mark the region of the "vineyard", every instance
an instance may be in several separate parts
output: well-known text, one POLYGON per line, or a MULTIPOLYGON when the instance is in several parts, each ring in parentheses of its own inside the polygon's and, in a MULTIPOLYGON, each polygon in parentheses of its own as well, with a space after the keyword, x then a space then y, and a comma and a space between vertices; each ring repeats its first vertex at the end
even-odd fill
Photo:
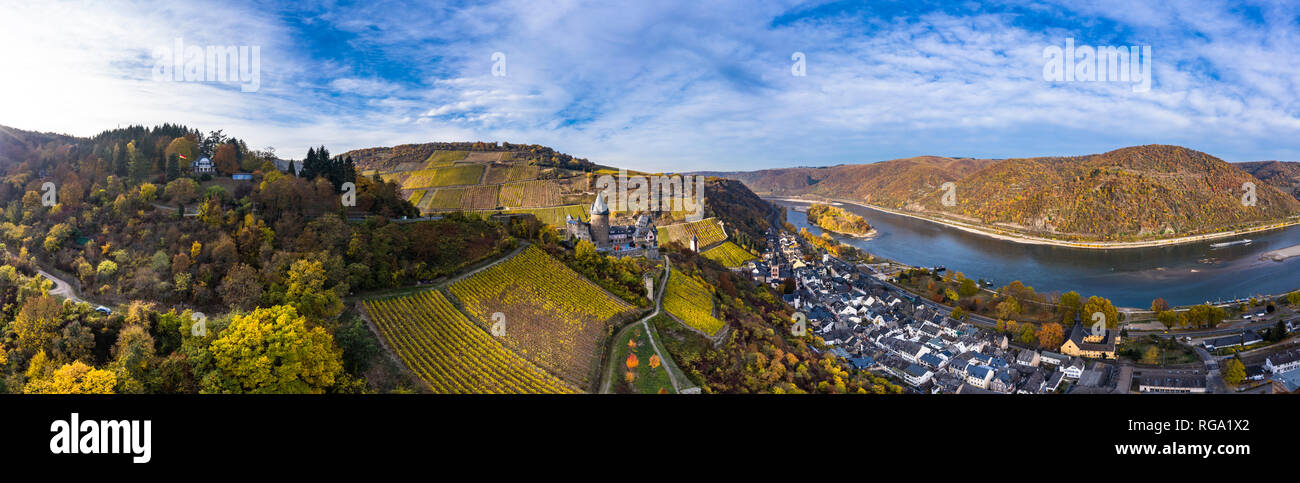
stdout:
POLYGON ((486 331, 470 322, 463 314, 456 310, 440 292, 431 290, 408 296, 366 301, 365 306, 381 334, 406 365, 437 393, 573 393, 579 391, 507 349, 486 331))
POLYGON ((670 275, 663 301, 664 308, 667 312, 688 325, 703 332, 710 337, 714 336, 725 326, 725 322, 714 316, 713 294, 707 285, 677 271, 672 271, 670 275))
POLYGON ((733 268, 742 266, 746 262, 757 257, 733 242, 728 241, 714 248, 704 251, 701 255, 708 259, 713 260, 725 266, 733 268))
POLYGON ((478 184, 486 166, 474 164, 454 166, 420 170, 411 172, 401 182, 404 189, 417 189, 446 186, 469 185, 478 184))
POLYGON ((510 183, 501 186, 499 201, 500 205, 508 207, 523 207, 527 208, 555 206, 562 203, 562 198, 559 187, 556 183, 550 180, 529 181, 510 183))
POLYGON ((538 178, 541 171, 539 167, 522 163, 518 163, 513 165, 493 165, 489 170, 486 179, 486 183, 505 183, 524 180, 532 180, 538 178))
POLYGON ((426 191, 420 190, 411 192, 408 201, 413 205, 418 207, 421 200, 426 193, 426 191))
POLYGON ((497 207, 498 185, 481 185, 459 188, 443 188, 433 191, 432 200, 425 206, 421 207, 422 210, 482 210, 493 209, 497 207))
POLYGON ((452 284, 449 291, 476 323, 485 328, 491 327, 493 313, 500 312, 507 318, 505 334, 501 339, 506 345, 525 358, 577 387, 589 387, 594 366, 599 362, 610 319, 632 309, 631 305, 607 293, 538 248, 528 247, 517 255, 452 284))
POLYGON ((505 210, 509 213, 528 213, 534 215, 541 222, 557 227, 563 227, 566 220, 566 216, 572 216, 576 219, 586 219, 587 215, 587 207, 584 205, 570 205, 566 206, 561 206, 545 208, 523 209, 519 209, 505 210))
POLYGON ((660 243, 678 242, 684 246, 688 247, 692 235, 697 236, 700 247, 706 247, 724 241, 727 237, 720 224, 716 218, 709 218, 696 222, 684 223, 659 227, 658 232, 660 243))
POLYGON ((466 151, 436 151, 430 155, 424 164, 424 168, 433 168, 450 166, 456 161, 465 159, 469 153, 466 151))

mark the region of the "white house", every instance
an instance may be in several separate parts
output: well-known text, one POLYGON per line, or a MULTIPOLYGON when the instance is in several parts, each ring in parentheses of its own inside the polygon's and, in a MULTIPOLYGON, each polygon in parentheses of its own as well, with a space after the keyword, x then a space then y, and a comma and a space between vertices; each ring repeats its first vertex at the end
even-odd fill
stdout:
POLYGON ((1293 349, 1291 350, 1270 354, 1266 359, 1263 367, 1271 373, 1276 374, 1293 370, 1300 368, 1300 349, 1293 349))
POLYGON ((215 165, 208 157, 202 157, 191 164, 191 171, 197 174, 214 173, 215 171, 215 165))

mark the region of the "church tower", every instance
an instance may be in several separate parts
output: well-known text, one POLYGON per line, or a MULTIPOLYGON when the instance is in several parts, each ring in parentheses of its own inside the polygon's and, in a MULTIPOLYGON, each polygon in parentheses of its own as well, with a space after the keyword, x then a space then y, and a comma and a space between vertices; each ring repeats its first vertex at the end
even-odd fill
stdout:
POLYGON ((592 240, 597 247, 607 247, 609 244, 609 209, 604 200, 603 193, 598 193, 596 198, 590 210, 590 230, 592 240))

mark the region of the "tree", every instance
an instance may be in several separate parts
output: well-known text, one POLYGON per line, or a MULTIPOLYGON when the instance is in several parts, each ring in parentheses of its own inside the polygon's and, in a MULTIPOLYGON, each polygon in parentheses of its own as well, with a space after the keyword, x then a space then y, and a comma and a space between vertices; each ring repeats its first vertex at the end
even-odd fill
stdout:
POLYGON ((1098 320, 1095 315, 1099 313, 1104 315, 1105 319, 1106 328, 1111 329, 1118 327, 1119 317, 1118 311, 1108 299, 1097 296, 1090 296, 1082 311, 1082 320, 1084 324, 1089 325, 1093 324, 1098 320))
POLYGON ((62 305, 53 297, 46 294, 26 300, 11 325, 14 332, 18 337, 18 347, 24 354, 33 354, 40 350, 57 335, 60 328, 60 322, 59 318, 62 312, 62 305))
POLYGON ((1286 297, 1287 303, 1294 306, 1296 305, 1300 305, 1300 291, 1293 291, 1295 292, 1288 293, 1286 297))
POLYGON ((172 153, 167 156, 165 164, 165 178, 169 183, 174 180, 179 179, 181 174, 179 157, 176 153, 172 153))
POLYGON ((1027 344, 1033 344, 1037 339, 1037 331, 1035 325, 1030 323, 1027 323, 1020 327, 1018 340, 1022 343, 1027 344))
POLYGON ((1167 329, 1171 329, 1176 326, 1180 326, 1186 324, 1186 317, 1184 314, 1170 310, 1166 310, 1157 313, 1157 320, 1163 324, 1167 329))
POLYGON ((148 333, 142 325, 131 325, 120 332, 116 343, 113 349, 115 367, 119 368, 121 377, 117 381, 120 392, 139 393, 144 391, 144 381, 147 370, 152 366, 155 356, 155 345, 153 337, 148 333))
POLYGON ((1155 345, 1153 345, 1147 349, 1142 358, 1142 363, 1147 364, 1154 365, 1159 363, 1160 359, 1160 349, 1155 345))
POLYGON ((227 143, 218 147, 212 160, 219 172, 224 175, 230 175, 239 171, 240 168, 237 157, 237 147, 235 144, 227 143))
POLYGON ((1232 358, 1227 361, 1224 367, 1223 379, 1227 384, 1236 385, 1242 383, 1246 377, 1244 365, 1238 358, 1232 358))
POLYGON ((112 371, 95 369, 80 361, 74 361, 55 370, 49 378, 41 377, 30 380, 24 388, 24 392, 31 394, 113 394, 116 383, 116 377, 112 371))
POLYGON ((262 286, 257 271, 248 265, 241 263, 236 263, 227 273, 218 289, 223 301, 230 306, 243 310, 250 310, 260 302, 262 295, 262 286))
POLYGON ((1152 312, 1159 314, 1158 313, 1169 310, 1170 306, 1167 301, 1162 298, 1157 298, 1153 300, 1151 307, 1152 312))
POLYGON ((321 393, 333 386, 342 369, 340 354, 330 334, 320 327, 307 328, 306 321, 292 306, 278 305, 268 308, 259 308, 246 315, 235 315, 227 327, 221 331, 209 347, 220 381, 221 392, 276 393, 321 393))
POLYGON ((335 317, 342 311, 343 305, 339 296, 334 291, 323 288, 326 278, 322 262, 303 259, 295 261, 290 268, 288 276, 288 284, 285 296, 285 302, 293 307, 302 315, 317 321, 321 321, 335 317))
POLYGON ((964 309, 960 307, 955 307, 952 311, 950 315, 953 319, 958 320, 965 320, 968 316, 964 309))
POLYGON ((1042 326, 1039 332, 1039 345, 1044 348, 1054 350, 1060 346, 1064 340, 1063 326, 1059 323, 1047 323, 1042 326))
POLYGON ((979 288, 975 281, 968 278, 963 278, 959 286, 959 294, 963 297, 970 297, 979 293, 979 288))
POLYGON ((1014 297, 1007 297, 996 306, 996 311, 999 317, 1005 319, 1011 319, 1016 315, 1020 313, 1021 309, 1020 305, 1014 297))

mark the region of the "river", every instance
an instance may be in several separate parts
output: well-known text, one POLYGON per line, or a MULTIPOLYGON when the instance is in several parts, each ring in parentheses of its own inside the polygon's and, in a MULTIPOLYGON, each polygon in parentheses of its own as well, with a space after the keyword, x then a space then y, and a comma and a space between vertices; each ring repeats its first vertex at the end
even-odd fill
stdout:
MULTIPOLYGON (((1097 250, 1017 243, 974 234, 935 223, 887 213, 856 205, 843 204, 844 208, 864 217, 879 232, 876 237, 867 240, 833 234, 838 239, 875 255, 915 266, 941 266, 964 273, 969 278, 990 280, 997 288, 1013 280, 1020 280, 1040 293, 1076 291, 1086 297, 1096 295, 1106 297, 1120 307, 1149 308, 1154 298, 1161 297, 1174 305, 1186 305, 1287 292, 1300 288, 1300 256, 1280 262, 1259 260, 1263 252, 1300 244, 1300 226, 1224 239, 1161 247, 1097 250), (1253 243, 1214 249, 1211 244, 1250 238, 1253 243)), ((819 236, 823 231, 808 223, 805 213, 787 209, 788 221, 798 228, 807 228, 819 236)), ((809 204, 782 200, 768 200, 788 208, 809 204)))

